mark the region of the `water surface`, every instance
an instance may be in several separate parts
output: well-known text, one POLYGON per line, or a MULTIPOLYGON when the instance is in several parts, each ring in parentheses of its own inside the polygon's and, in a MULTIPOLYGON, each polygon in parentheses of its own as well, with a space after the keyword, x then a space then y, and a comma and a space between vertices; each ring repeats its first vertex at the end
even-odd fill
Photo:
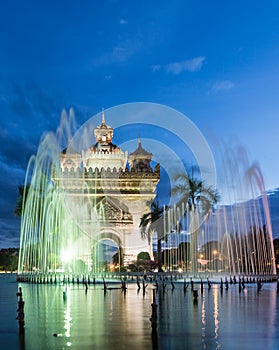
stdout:
MULTIPOLYGON (((0 349, 36 350, 41 349, 126 349, 223 349, 228 350, 233 349, 274 350, 279 348, 279 311, 276 284, 265 284, 259 293, 255 284, 247 284, 245 289, 239 292, 238 285, 230 285, 228 290, 221 291, 219 285, 213 285, 209 291, 206 286, 202 295, 198 284, 194 287, 199 291, 198 302, 194 303, 190 287, 184 292, 182 283, 176 283, 174 291, 169 284, 164 292, 161 287, 156 294, 156 302, 158 306, 158 321, 157 332, 152 332, 150 318, 152 310, 151 305, 153 301, 152 283, 149 284, 144 295, 142 288, 139 292, 135 283, 129 284, 126 294, 119 289, 108 290, 105 294, 102 284, 90 285, 86 294, 85 285, 17 284, 15 275, 0 274, 0 349), (16 317, 17 301, 16 292, 21 285, 25 304, 25 329, 24 336, 19 335, 16 317)), ((114 283, 112 287, 121 286, 114 283)))

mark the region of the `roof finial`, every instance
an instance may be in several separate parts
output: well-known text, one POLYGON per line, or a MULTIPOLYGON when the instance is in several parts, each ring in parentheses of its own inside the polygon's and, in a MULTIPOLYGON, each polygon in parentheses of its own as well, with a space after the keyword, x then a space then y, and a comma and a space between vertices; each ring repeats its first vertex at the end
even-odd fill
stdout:
POLYGON ((142 145, 141 144, 140 134, 140 132, 138 135, 138 146, 142 145))
POLYGON ((102 124, 105 124, 105 119, 104 112, 104 108, 102 108, 102 124))

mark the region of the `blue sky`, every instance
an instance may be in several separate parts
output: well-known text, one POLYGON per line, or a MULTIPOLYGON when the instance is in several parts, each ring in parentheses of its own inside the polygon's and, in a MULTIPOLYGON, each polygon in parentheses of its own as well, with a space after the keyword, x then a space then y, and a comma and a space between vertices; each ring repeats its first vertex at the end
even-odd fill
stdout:
POLYGON ((239 143, 245 147, 251 159, 259 161, 268 189, 279 187, 278 137, 279 123, 278 113, 279 107, 278 91, 279 81, 279 3, 275 1, 124 1, 15 1, 1 3, 0 20, 0 164, 1 171, 0 186, 0 246, 13 246, 19 243, 19 221, 14 219, 13 212, 17 195, 17 186, 23 183, 27 163, 31 154, 35 153, 41 136, 44 132, 57 129, 63 108, 74 108, 77 120, 80 125, 103 108, 108 108, 121 104, 140 101, 162 104, 171 107, 188 116, 208 139, 209 144, 213 135, 227 143, 239 143))

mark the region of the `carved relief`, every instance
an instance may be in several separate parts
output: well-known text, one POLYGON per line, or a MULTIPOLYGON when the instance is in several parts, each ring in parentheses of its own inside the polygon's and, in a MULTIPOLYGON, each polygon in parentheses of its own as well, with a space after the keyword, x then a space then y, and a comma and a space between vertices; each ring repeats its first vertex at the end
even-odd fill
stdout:
POLYGON ((110 203, 106 202, 103 207, 103 208, 105 215, 106 220, 111 221, 120 221, 122 216, 122 215, 121 211, 117 208, 113 207, 110 203))
POLYGON ((130 223, 129 224, 133 223, 133 218, 131 214, 126 210, 124 210, 119 206, 118 206, 110 200, 107 198, 105 198, 98 203, 96 207, 97 211, 101 214, 108 223, 112 223, 121 225, 130 223))

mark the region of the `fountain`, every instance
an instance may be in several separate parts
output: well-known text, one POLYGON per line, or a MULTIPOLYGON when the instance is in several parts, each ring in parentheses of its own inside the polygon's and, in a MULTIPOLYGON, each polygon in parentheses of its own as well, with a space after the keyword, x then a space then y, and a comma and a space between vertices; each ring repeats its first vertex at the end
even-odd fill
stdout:
MULTIPOLYGON (((62 113, 61 124, 55 135, 51 133, 46 134, 42 139, 36 156, 31 157, 27 170, 25 189, 30 178, 31 182, 26 196, 22 219, 19 264, 19 273, 29 272, 30 273, 69 273, 76 271, 83 274, 91 270, 92 260, 91 256, 87 251, 90 244, 90 237, 82 232, 78 222, 72 217, 72 213, 67 206, 66 193, 52 182, 54 173, 62 175, 59 162, 60 158, 60 146, 61 136, 71 139, 71 124, 67 118, 65 112, 62 113), (63 135, 63 130, 67 132, 63 135)), ((82 219, 83 205, 75 207, 82 219)), ((93 226, 96 231, 98 230, 98 220, 96 219, 93 226)))
POLYGON ((133 261, 141 251, 148 251, 152 257, 151 245, 140 237, 139 230, 140 216, 149 209, 147 203, 155 198, 155 189, 160 177, 160 168, 158 164, 152 169, 151 164, 152 154, 144 150, 138 137, 138 148, 129 155, 112 143, 113 129, 106 124, 103 111, 101 125, 88 129, 86 124, 72 137, 71 128, 73 117, 68 119, 64 111, 60 127, 55 135, 46 133, 41 142, 36 157, 31 158, 28 166, 25 187, 28 191, 25 195, 22 221, 19 263, 18 273, 42 274, 46 276, 61 274, 69 276, 94 275, 108 270, 108 254, 117 253, 118 259, 112 267, 118 269, 132 257, 133 261), (63 139, 69 140, 67 147, 61 152, 60 144, 63 139), (92 145, 92 128, 95 134, 96 143, 92 145), (30 187, 26 185, 31 177, 30 187), (130 168, 126 167, 129 161, 130 168))
MULTIPOLYGON (((156 197, 154 191, 161 175, 158 166, 153 170, 150 166, 151 154, 142 149, 140 138, 138 142, 138 149, 143 150, 145 159, 140 159, 137 152, 132 153, 132 161, 144 167, 135 171, 125 168, 128 160, 128 155, 115 146, 114 152, 108 151, 111 155, 110 163, 106 162, 105 152, 99 153, 91 145, 91 131, 87 127, 81 128, 74 134, 75 125, 73 112, 71 110, 69 116, 63 111, 60 125, 56 133, 48 133, 42 138, 36 156, 31 157, 28 165, 25 184, 26 189, 21 227, 21 236, 18 272, 21 276, 25 274, 51 276, 61 275, 74 276, 95 275, 103 271, 104 251, 111 250, 111 244, 118 257, 118 267, 128 265, 129 259, 125 263, 124 248, 132 254, 125 254, 127 259, 136 252, 149 250, 151 257, 153 253, 150 245, 137 239, 139 219, 148 209, 146 202, 156 197), (130 199, 131 194, 127 179, 137 181, 136 198, 130 199), (138 227, 133 229, 133 240, 124 234, 133 225, 138 227), (121 220, 123 236, 116 232, 121 220), (62 143, 67 144, 67 148, 61 153, 62 143), (120 205, 115 198, 121 198, 124 202, 120 205), (77 187, 79 192, 86 195, 77 197, 77 187), (109 195, 114 187, 114 199, 109 195)), ((243 275, 272 275, 276 273, 269 208, 261 172, 257 163, 250 165, 244 150, 219 148, 219 157, 215 157, 218 167, 218 177, 222 198, 228 199, 229 205, 218 204, 202 218, 198 207, 190 209, 187 203, 167 205, 164 215, 163 250, 163 260, 166 270, 178 270, 191 276, 216 274, 243 275)), ((200 162, 202 152, 195 146, 189 145, 200 162)), ((106 125, 102 114, 102 123, 98 130, 114 131, 106 125)), ((174 169, 168 170, 168 158, 163 165, 169 175, 174 169)), ((177 135, 181 134, 181 123, 172 123, 178 126, 177 135)), ((209 155, 206 160, 211 166, 209 155)), ((202 169, 199 174, 203 178, 202 169)), ((201 170, 203 164, 198 164, 201 170)))
POLYGON ((250 164, 245 150, 240 147, 229 148, 219 145, 221 151, 220 162, 217 166, 221 197, 228 201, 228 204, 224 203, 218 204, 211 208, 202 218, 199 206, 194 209, 189 208, 187 203, 182 203, 181 207, 173 206, 165 211, 165 240, 164 261, 168 269, 181 269, 195 275, 219 275, 242 275, 253 276, 276 275, 272 230, 269 206, 262 173, 258 163, 250 164), (183 227, 177 231, 178 226, 183 227))

